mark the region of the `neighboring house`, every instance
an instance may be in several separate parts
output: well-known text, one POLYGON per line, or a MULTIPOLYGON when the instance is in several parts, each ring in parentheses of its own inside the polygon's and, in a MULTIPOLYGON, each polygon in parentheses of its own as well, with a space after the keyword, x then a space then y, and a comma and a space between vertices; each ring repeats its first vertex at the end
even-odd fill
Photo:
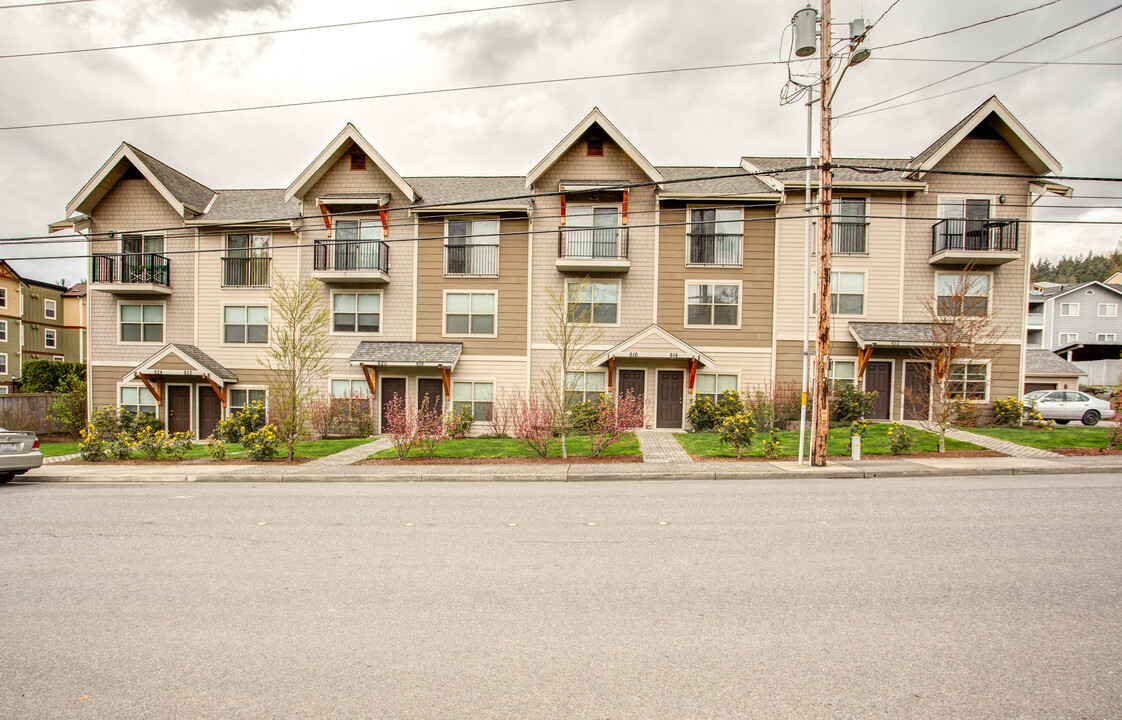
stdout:
POLYGON ((1122 384, 1122 365, 1119 361, 1122 345, 1122 289, 1103 282, 1091 281, 1072 284, 1036 283, 1029 295, 1026 343, 1028 348, 1047 350, 1058 354, 1078 366, 1087 377, 1086 383, 1094 385, 1122 384))
POLYGON ((85 324, 81 317, 81 308, 65 297, 68 289, 62 286, 21 276, 7 261, 0 260, 0 393, 12 392, 14 382, 19 380, 23 361, 39 359, 73 362, 82 362, 83 352, 81 346, 85 324))
POLYGON ((1086 374, 1082 369, 1058 356, 1049 350, 1035 349, 1028 349, 1026 353, 1025 378, 1023 391, 1027 393, 1038 390, 1078 389, 1081 380, 1086 374))
MULTIPOLYGON (((403 177, 350 123, 286 189, 213 190, 125 142, 67 205, 68 219, 50 226, 90 233, 90 407, 118 406, 157 412, 172 429, 208 435, 220 418, 254 400, 268 401, 262 359, 269 342, 269 285, 279 276, 315 279, 333 316, 331 370, 317 389, 335 395, 370 394, 380 408, 396 394, 472 409, 483 431, 496 398, 533 387, 558 355, 547 339, 549 293, 562 293, 573 313, 586 313, 604 330, 590 368, 569 378, 572 393, 586 399, 616 389, 644 396, 652 427, 683 428, 687 406, 697 398, 775 380, 798 381, 803 319, 811 310, 802 297, 804 259, 802 173, 754 174, 804 165, 803 158, 745 158, 729 167, 655 166, 596 108, 524 175, 499 177, 403 177)), ((904 408, 902 388, 921 386, 929 371, 908 359, 924 320, 918 309, 974 262, 979 296, 971 307, 995 314, 1008 330, 995 360, 963 369, 962 395, 982 403, 1019 390, 1023 381, 1024 315, 1031 233, 1031 204, 1040 193, 1070 191, 1044 178, 1060 166, 994 97, 914 159, 863 160, 892 168, 872 174, 842 169, 836 179, 833 377, 880 390, 876 417, 914 417, 926 411, 922 401, 904 408), (967 177, 929 173, 941 169, 1007 173, 1040 179, 967 177)))

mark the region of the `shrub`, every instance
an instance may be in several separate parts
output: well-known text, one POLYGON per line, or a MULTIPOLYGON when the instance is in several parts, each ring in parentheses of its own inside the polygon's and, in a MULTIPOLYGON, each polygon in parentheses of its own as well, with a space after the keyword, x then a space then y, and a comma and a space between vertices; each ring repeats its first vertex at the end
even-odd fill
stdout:
POLYGON ((179 432, 171 435, 167 438, 166 449, 169 455, 176 460, 184 460, 194 445, 190 432, 179 432))
POLYGON ((629 392, 614 402, 610 396, 603 396, 598 404, 596 419, 589 433, 589 457, 598 457, 609 447, 620 442, 624 434, 631 432, 637 427, 641 427, 644 421, 645 414, 642 400, 629 392))
POLYGON ((314 432, 321 437, 332 435, 342 437, 367 437, 373 434, 374 428, 368 397, 359 393, 352 393, 351 395, 339 397, 323 395, 318 395, 309 401, 309 421, 314 432))
POLYGON ((723 422, 724 419, 735 416, 745 410, 745 405, 738 390, 726 390, 720 394, 716 403, 716 411, 719 421, 723 422))
POLYGON ((913 445, 914 441, 908 429, 897 422, 893 422, 888 430, 889 446, 891 454, 900 454, 907 453, 913 445))
POLYGON ((1010 427, 1017 427, 1021 425, 1024 418, 1025 410, 1025 406, 1019 399, 1012 397, 1008 397, 1004 399, 995 399, 993 402, 994 423, 999 426, 1010 427))
POLYGON ((87 421, 87 387, 84 379, 76 375, 70 375, 65 380, 62 391, 52 399, 51 412, 55 422, 63 428, 69 436, 77 436, 85 425, 87 421))
MULTIPOLYGON (((1112 424, 1106 439, 1107 444, 1106 448, 1110 450, 1114 450, 1122 448, 1122 424, 1112 424)), ((1115 418, 1122 418, 1122 394, 1115 393, 1111 395, 1111 402, 1112 408, 1115 413, 1115 418)))
POLYGON ((464 406, 458 411, 454 411, 446 416, 446 431, 448 436, 454 438, 463 438, 470 432, 472 425, 475 421, 470 407, 464 406))
POLYGON ((384 414, 383 433, 389 434, 392 445, 398 460, 404 459, 417 444, 419 440, 419 426, 416 410, 400 395, 396 395, 385 405, 384 414))
POLYGON ((417 413, 417 444, 425 456, 429 458, 435 457, 440 445, 448 438, 448 434, 441 407, 435 404, 430 408, 429 403, 429 398, 425 397, 417 413))
POLYGON ((276 427, 270 423, 257 430, 245 434, 242 438, 242 442, 251 458, 257 461, 272 460, 276 458, 281 439, 276 427))
POLYGON ((787 423, 799 418, 801 393, 793 382, 766 382, 743 394, 743 405, 751 412, 756 420, 758 431, 770 433, 774 430, 783 430, 787 423))
POLYGON ((852 422, 849 429, 849 436, 846 450, 847 454, 851 454, 853 450, 853 437, 862 437, 867 433, 868 425, 863 417, 852 422))
POLYGON ((977 427, 980 413, 979 405, 973 402, 960 399, 956 399, 954 405, 954 424, 963 427, 977 427))
POLYGON ((537 393, 527 396, 519 396, 510 403, 511 421, 511 430, 520 443, 542 458, 548 457, 551 445, 557 441, 555 433, 555 420, 549 403, 537 393))
POLYGON ((1051 427, 1036 408, 1034 403, 1029 403, 1025 410, 1023 423, 1030 427, 1038 429, 1046 429, 1051 427))
POLYGON ((115 434, 121 430, 121 416, 127 416, 127 420, 131 423, 131 415, 123 412, 119 413, 116 408, 110 407, 103 407, 92 414, 87 427, 97 433, 98 437, 107 437, 115 434))
POLYGON ((105 443, 96 427, 93 423, 88 423, 79 433, 79 449, 82 460, 89 462, 97 462, 103 460, 105 456, 105 443))
POLYGON ((168 440, 166 433, 162 430, 155 431, 149 426, 145 425, 134 435, 134 447, 144 458, 155 460, 165 451, 168 440))
POLYGON ((596 401, 588 401, 575 404, 569 408, 569 427, 577 433, 587 435, 593 432, 598 419, 599 410, 603 400, 603 396, 596 401))
POLYGON ((246 435, 262 428, 266 423, 266 412, 264 404, 258 401, 253 401, 237 412, 233 414, 232 418, 238 440, 234 440, 235 443, 246 435))
POLYGON ((146 428, 151 432, 157 432, 163 430, 163 423, 151 413, 143 412, 138 415, 123 409, 118 411, 116 422, 116 429, 127 433, 131 435, 136 436, 142 429, 146 428))
POLYGON ((863 391, 852 383, 833 382, 830 386, 830 396, 829 401, 830 407, 831 425, 836 427, 848 425, 854 421, 872 413, 877 392, 873 391, 863 391))
POLYGON ((707 396, 694 401, 690 406, 686 416, 691 425, 693 432, 710 432, 717 428, 719 421, 716 404, 707 396))
POLYGON ((131 458, 133 448, 135 443, 133 437, 128 433, 123 431, 119 431, 114 434, 104 441, 104 450, 106 458, 112 460, 119 460, 131 458))
POLYGON ((21 385, 23 392, 31 393, 54 392, 68 392, 71 377, 84 383, 86 379, 86 366, 80 363, 56 362, 49 360, 27 360, 22 363, 21 385))
POLYGON ((742 456, 744 451, 748 449, 756 432, 755 422, 750 412, 742 410, 735 414, 722 420, 719 431, 720 441, 724 444, 732 446, 739 460, 742 456))
POLYGON ((222 460, 226 458, 227 452, 226 445, 222 437, 214 434, 206 439, 207 452, 209 457, 216 460, 222 460))
POLYGON ((767 438, 763 440, 761 448, 764 458, 771 459, 777 458, 782 444, 778 436, 778 430, 774 428, 768 432, 767 438))

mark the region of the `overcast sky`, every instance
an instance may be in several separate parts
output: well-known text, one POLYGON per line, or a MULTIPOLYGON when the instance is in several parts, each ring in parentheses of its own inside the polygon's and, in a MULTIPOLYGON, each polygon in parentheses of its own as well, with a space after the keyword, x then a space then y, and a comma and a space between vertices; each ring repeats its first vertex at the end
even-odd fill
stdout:
MULTIPOLYGON (((805 109, 778 102, 787 72, 780 65, 452 93, 175 119, 0 132, 0 237, 39 235, 124 139, 212 188, 286 187, 346 123, 351 120, 401 174, 524 174, 594 106, 599 106, 654 164, 735 165, 741 155, 801 155, 805 146, 805 109)), ((802 1, 770 0, 574 0, 561 4, 355 27, 164 47, 0 60, 0 126, 95 119, 582 75, 779 59, 782 33, 802 1)), ((1072 175, 1122 175, 1116 125, 1122 113, 1122 75, 1117 67, 1051 66, 934 100, 839 122, 834 137, 834 155, 913 157, 989 95, 996 93, 1072 175)), ((0 10, 0 54, 136 43, 465 9, 518 0, 96 0, 72 5, 0 10)), ((970 67, 962 64, 894 61, 888 58, 990 59, 1113 6, 1113 0, 1064 0, 1046 8, 968 31, 873 53, 873 59, 848 71, 834 101, 836 114, 878 101, 970 67)), ((870 37, 874 48, 1041 4, 1046 0, 901 0, 870 37)), ((1039 225, 1034 228, 1035 257, 1111 249, 1122 239, 1122 225, 1039 225)), ((1122 10, 1017 54, 1010 60, 1055 60, 1120 34, 1122 10)), ((1079 197, 1122 195, 1118 184, 1076 183, 1076 198, 1043 202, 1080 208, 1039 211, 1037 217, 1122 221, 1121 209, 1122 201, 1079 197)), ((85 261, 55 259, 14 263, 20 271, 44 280, 84 278, 85 261)), ((905 99, 920 98, 1001 77, 1026 66, 994 64, 905 99)), ((834 0, 835 19, 878 18, 892 0, 834 0)), ((0 257, 73 254, 82 246, 0 247, 0 257)), ((1071 59, 1094 62, 1122 62, 1122 40, 1071 59)))

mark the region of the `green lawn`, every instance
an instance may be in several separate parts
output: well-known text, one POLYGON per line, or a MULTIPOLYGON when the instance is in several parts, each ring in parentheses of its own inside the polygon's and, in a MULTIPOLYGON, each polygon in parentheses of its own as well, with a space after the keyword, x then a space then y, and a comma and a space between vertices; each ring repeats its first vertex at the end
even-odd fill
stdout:
MULTIPOLYGON (((717 433, 676 434, 679 442, 689 454, 696 456, 721 457, 735 457, 735 452, 730 446, 722 445, 717 433)), ((887 434, 890 424, 870 424, 862 442, 862 455, 890 454, 887 434)), ((911 452, 933 452, 938 450, 938 440, 936 435, 914 428, 907 429, 915 440, 911 452)), ((848 428, 835 428, 829 434, 828 454, 832 456, 847 455, 848 428)), ((798 456, 798 432, 782 432, 778 435, 781 445, 778 456, 783 457, 798 456)), ((946 450, 981 449, 977 445, 947 439, 946 450)), ((757 435, 747 456, 762 457, 762 442, 766 436, 757 435)))
POLYGON ((78 442, 40 442, 40 450, 44 457, 52 457, 77 453, 79 452, 78 446, 78 442))
POLYGON ((1040 449, 1075 448, 1105 448, 1110 427, 1073 427, 1053 426, 1040 429, 1023 427, 1019 428, 1000 428, 996 427, 962 428, 962 430, 992 437, 1040 449))
MULTIPOLYGON (((368 438, 348 438, 301 442, 297 444, 294 454, 296 458, 320 458, 372 441, 368 438)), ((78 443, 41 443, 41 451, 45 457, 49 457, 79 452, 78 443)), ((231 443, 226 445, 227 457, 235 459, 247 458, 245 449, 241 444, 231 443)), ((187 455, 188 459, 208 457, 206 445, 194 445, 187 455)), ((287 457, 283 448, 278 451, 278 458, 287 457)))
MULTIPOLYGON (((517 440, 505 438, 465 438, 449 440, 441 444, 436 453, 436 457, 445 458, 487 458, 536 457, 536 454, 517 440)), ((634 434, 626 434, 621 442, 610 447, 602 454, 605 456, 634 456, 640 454, 638 440, 634 434)), ((569 456, 587 456, 589 452, 588 438, 584 436, 569 437, 567 444, 569 456)), ((393 447, 370 456, 373 459, 392 459, 397 457, 393 447)), ((556 442, 550 449, 550 457, 560 457, 560 443, 556 442)), ((409 457, 424 457, 423 453, 415 447, 410 453, 409 457)))

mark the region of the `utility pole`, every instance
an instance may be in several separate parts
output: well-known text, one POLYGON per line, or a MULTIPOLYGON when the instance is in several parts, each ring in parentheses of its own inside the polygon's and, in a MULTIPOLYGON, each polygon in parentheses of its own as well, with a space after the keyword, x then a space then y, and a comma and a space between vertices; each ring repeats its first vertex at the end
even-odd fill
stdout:
POLYGON ((817 309, 817 336, 813 384, 815 417, 812 424, 811 463, 815 466, 824 466, 826 462, 830 416, 828 379, 830 335, 830 289, 832 234, 831 204, 832 200, 831 106, 832 92, 831 63, 832 59, 831 0, 821 0, 820 91, 819 96, 821 104, 820 127, 819 219, 818 286, 817 309))

